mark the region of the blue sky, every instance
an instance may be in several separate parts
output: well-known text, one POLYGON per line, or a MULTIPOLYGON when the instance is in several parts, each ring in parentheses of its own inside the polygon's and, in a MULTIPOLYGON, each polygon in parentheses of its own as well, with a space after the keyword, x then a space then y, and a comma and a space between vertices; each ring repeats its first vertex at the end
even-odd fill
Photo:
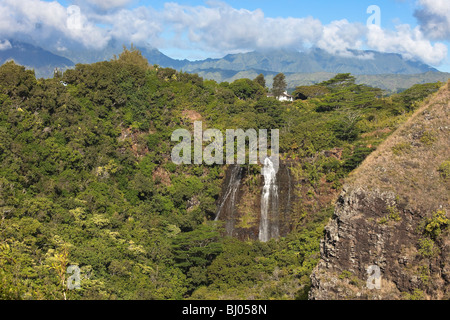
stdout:
MULTIPOLYGON (((413 16, 414 8, 413 1, 375 0, 344 0, 336 1, 318 0, 314 1, 296 0, 281 0, 277 1, 269 0, 229 0, 224 2, 237 9, 244 8, 250 10, 262 9, 267 17, 297 17, 312 16, 318 18, 324 23, 329 23, 334 20, 346 19, 350 21, 358 21, 364 23, 367 19, 368 15, 365 10, 372 4, 378 5, 381 9, 386 21, 382 21, 387 25, 392 26, 392 19, 398 19, 406 23, 415 23, 416 19, 413 16)), ((153 0, 151 1, 135 1, 131 6, 145 5, 152 6, 159 9, 163 8, 165 3, 170 1, 153 0)), ((208 1, 198 0, 175 1, 180 4, 195 6, 200 6, 205 5, 208 1)))
POLYGON ((0 50, 7 45, 1 40, 16 36, 32 38, 36 43, 53 51, 82 46, 94 50, 103 49, 111 39, 156 47, 168 55, 175 58, 201 59, 209 57, 220 57, 224 54, 282 47, 300 50, 315 46, 339 55, 351 55, 352 49, 368 49, 402 54, 405 58, 423 61, 443 71, 450 72, 450 0, 351 0, 335 1, 327 0, 309 1, 279 0, 240 0, 211 1, 193 0, 171 1, 155 0, 61 0, 56 1, 42 0, 0 0, 0 50), (371 4, 380 7, 381 19, 379 26, 367 26, 366 22, 370 15, 366 10, 371 4), (79 8, 79 27, 75 28, 68 26, 68 7, 74 5, 79 8))

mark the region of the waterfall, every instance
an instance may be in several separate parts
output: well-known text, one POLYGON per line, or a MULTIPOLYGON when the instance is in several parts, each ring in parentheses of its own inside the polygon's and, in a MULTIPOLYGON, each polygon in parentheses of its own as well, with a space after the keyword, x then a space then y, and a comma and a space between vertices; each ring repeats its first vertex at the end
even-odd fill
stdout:
POLYGON ((286 166, 286 170, 288 178, 288 197, 286 211, 289 212, 291 207, 291 178, 290 171, 288 166, 286 166))
MULTIPOLYGON (((257 195, 254 189, 243 185, 243 180, 247 175, 246 170, 239 165, 231 165, 227 167, 225 180, 222 187, 222 191, 214 217, 215 221, 222 221, 224 224, 226 236, 234 237, 244 241, 248 239, 256 240, 258 239, 262 242, 267 242, 272 239, 276 239, 287 234, 290 230, 291 208, 295 201, 293 179, 288 166, 283 164, 278 169, 276 159, 267 156, 262 162, 261 177, 257 195)), ((254 177, 250 173, 250 178, 254 177)))
MULTIPOLYGON (((231 172, 231 176, 227 185, 225 194, 219 207, 216 213, 215 221, 218 221, 221 214, 226 204, 227 205, 228 211, 232 213, 234 212, 236 197, 238 191, 240 186, 241 181, 242 169, 239 165, 234 165, 231 172)), ((231 220, 229 216, 227 220, 231 220)))
POLYGON ((277 238, 279 234, 278 219, 278 188, 276 178, 276 171, 272 161, 267 157, 264 162, 263 172, 264 180, 264 184, 261 199, 261 217, 259 233, 259 241, 266 242, 273 238, 277 238), (274 220, 274 224, 270 222, 274 220))

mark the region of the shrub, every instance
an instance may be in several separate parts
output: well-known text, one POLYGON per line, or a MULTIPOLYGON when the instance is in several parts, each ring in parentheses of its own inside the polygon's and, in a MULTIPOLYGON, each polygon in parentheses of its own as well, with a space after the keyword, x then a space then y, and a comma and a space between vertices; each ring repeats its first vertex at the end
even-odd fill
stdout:
POLYGON ((230 88, 238 98, 242 100, 255 99, 262 97, 264 94, 264 89, 258 84, 248 79, 239 79, 230 84, 230 88))
POLYGON ((346 160, 345 161, 343 166, 348 172, 353 170, 359 166, 373 150, 374 149, 368 148, 365 146, 360 146, 354 149, 354 151, 350 158, 346 160))
POLYGON ((440 166, 438 170, 439 171, 442 178, 444 179, 448 179, 450 176, 450 160, 446 160, 448 161, 444 161, 440 166))
POLYGON ((430 146, 435 143, 437 139, 435 135, 433 133, 426 131, 422 134, 422 137, 420 138, 420 142, 427 146, 430 146))
POLYGON ((438 210, 433 214, 431 218, 428 218, 425 220, 424 231, 425 234, 433 239, 435 239, 440 236, 443 230, 447 228, 449 224, 450 220, 447 218, 446 213, 444 210, 438 210))
POLYGON ((419 240, 419 252, 421 256, 426 257, 432 257, 436 253, 436 249, 434 243, 431 239, 425 238, 419 240))
POLYGON ((389 219, 397 222, 401 221, 400 213, 398 209, 394 206, 388 206, 388 208, 387 208, 389 213, 388 215, 389 219))
POLYGON ((406 142, 401 142, 403 143, 396 144, 392 149, 394 155, 398 156, 405 153, 409 152, 411 150, 411 146, 410 144, 406 142))
POLYGON ((339 275, 339 279, 343 280, 345 279, 349 279, 351 278, 353 274, 349 271, 345 270, 339 275))
POLYGON ((385 224, 389 222, 390 221, 398 222, 401 221, 400 212, 395 206, 388 206, 387 208, 388 214, 385 216, 379 219, 378 222, 380 224, 385 224))
POLYGON ((403 104, 407 110, 411 110, 415 108, 418 102, 419 102, 431 94, 435 92, 439 89, 442 84, 438 82, 438 83, 417 84, 406 90, 400 94, 393 96, 393 101, 399 103, 403 104))
POLYGON ((404 296, 406 300, 424 300, 425 298, 424 292, 421 290, 417 289, 416 288, 412 294, 408 293, 404 293, 404 296))

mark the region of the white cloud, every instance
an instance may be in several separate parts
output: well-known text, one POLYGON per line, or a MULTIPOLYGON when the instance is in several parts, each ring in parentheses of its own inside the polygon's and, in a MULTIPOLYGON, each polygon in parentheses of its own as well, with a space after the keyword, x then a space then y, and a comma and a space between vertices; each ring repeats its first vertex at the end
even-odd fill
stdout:
POLYGON ((109 39, 104 29, 95 26, 81 11, 79 15, 79 28, 69 28, 68 23, 69 15, 68 10, 57 2, 46 2, 38 0, 24 0, 20 1, 8 0, 3 0, 3 4, 0 13, 0 34, 4 36, 21 35, 26 35, 34 39, 34 41, 48 43, 50 40, 56 42, 60 36, 70 41, 75 41, 84 45, 89 48, 100 48, 106 44, 109 39))
MULTIPOLYGON (((142 7, 131 10, 119 9, 108 12, 97 12, 89 7, 82 7, 74 5, 67 8, 56 2, 47 2, 40 0, 3 0, 0 4, 0 36, 6 38, 16 36, 30 38, 39 45, 56 49, 62 45, 67 46, 76 46, 80 44, 89 49, 103 49, 112 38, 128 43, 142 44, 152 40, 157 44, 157 36, 161 29, 160 24, 152 17, 157 15, 149 8, 142 7)), ((110 7, 122 5, 131 1, 109 1, 103 2, 104 7, 110 7)), ((99 4, 102 1, 93 1, 99 4)), ((80 6, 84 2, 79 2, 80 6)))
POLYGON ((312 18, 267 18, 261 10, 250 11, 243 9, 238 10, 226 4, 215 2, 208 7, 202 6, 193 7, 172 3, 166 4, 164 12, 164 20, 172 25, 177 34, 176 41, 183 41, 181 34, 187 35, 184 39, 187 43, 179 44, 180 47, 196 48, 225 53, 271 48, 292 48, 299 49, 306 46, 316 46, 332 54, 348 57, 357 57, 363 59, 373 59, 372 54, 355 55, 355 50, 367 47, 378 51, 398 53, 409 59, 421 60, 427 63, 435 65, 439 64, 447 56, 447 47, 440 43, 432 44, 418 28, 412 29, 407 25, 399 26, 396 31, 388 31, 375 26, 368 27, 360 23, 352 23, 346 20, 334 21, 324 26, 320 21, 312 18))
POLYGON ((421 60, 428 64, 437 65, 445 59, 447 55, 447 47, 441 43, 435 43, 434 45, 427 39, 425 37, 419 27, 413 29, 408 25, 401 25, 396 27, 396 32, 384 30, 375 25, 368 26, 367 41, 368 46, 380 52, 387 52, 398 53, 408 59, 421 60))
POLYGON ((12 48, 12 47, 11 43, 7 40, 3 40, 5 41, 0 41, 0 51, 6 50, 12 48))
POLYGON ((75 18, 71 15, 70 11, 66 11, 65 18, 65 22, 63 26, 58 26, 58 30, 64 33, 64 35, 70 39, 78 42, 83 44, 86 48, 100 49, 106 46, 109 41, 111 37, 105 29, 98 27, 81 11, 75 14, 75 18), (76 20, 72 24, 68 22, 72 20, 76 20))
MULTIPOLYGON (((208 2, 208 6, 191 6, 168 2, 160 12, 150 7, 126 8, 133 0, 74 0, 73 3, 79 5, 79 11, 74 7, 68 9, 55 1, 51 2, 40 0, 0 0, 0 39, 26 37, 41 46, 55 50, 70 49, 82 45, 89 49, 103 49, 112 39, 119 43, 133 43, 140 46, 150 44, 159 48, 169 47, 190 51, 203 51, 218 55, 222 54, 274 48, 285 48, 300 49, 312 46, 316 46, 334 54, 345 56, 354 56, 353 49, 370 48, 378 51, 398 53, 409 59, 419 59, 429 64, 438 65, 447 56, 447 47, 441 43, 432 43, 427 37, 448 39, 450 31, 450 0, 418 0, 421 6, 416 14, 422 22, 421 26, 413 29, 408 25, 401 25, 394 31, 385 30, 374 25, 367 27, 359 23, 353 23, 346 20, 334 21, 326 25, 311 17, 297 18, 267 18, 262 10, 254 10, 236 9, 222 2, 208 2)), ((370 54, 358 58, 371 59, 370 54)))
POLYGON ((178 33, 186 33, 190 41, 201 47, 209 50, 224 51, 228 52, 236 50, 249 50, 271 48, 282 48, 291 47, 300 48, 304 45, 316 42, 322 32, 322 25, 320 21, 311 17, 303 18, 267 18, 261 10, 250 11, 245 9, 236 9, 226 4, 218 2, 210 4, 210 7, 199 6, 195 7, 169 3, 165 5, 164 16, 165 21, 173 25, 174 31, 178 33))
MULTIPOLYGON (((50 27, 58 27, 64 24, 65 22, 66 9, 57 2, 47 2, 36 0, 25 0, 21 1, 7 0, 3 0, 3 2, 6 7, 4 14, 11 17, 7 22, 13 22, 14 27, 12 26, 6 29, 15 30, 16 27, 23 31, 32 29, 36 27, 36 24, 42 23, 50 27)), ((2 27, 6 27, 3 24, 2 27)))
MULTIPOLYGON (((327 51, 332 54, 343 56, 353 57, 355 55, 348 49, 358 49, 362 47, 363 43, 363 36, 365 35, 366 29, 364 25, 356 23, 350 23, 344 19, 345 20, 333 21, 328 25, 324 26, 322 36, 316 44, 318 47, 327 51)), ((367 55, 360 58, 369 58, 367 55)))
POLYGON ((162 23, 157 12, 151 8, 143 7, 139 7, 131 10, 122 9, 107 15, 97 14, 92 16, 92 18, 100 23, 110 26, 109 29, 109 34, 112 38, 122 40, 128 43, 132 42, 136 45, 144 45, 148 43, 152 44, 154 46, 160 45, 162 41, 158 35, 163 31, 162 23))
POLYGON ((415 15, 418 20, 422 30, 429 36, 433 39, 440 40, 450 40, 450 0, 419 0, 418 3, 421 7, 415 11, 415 15))

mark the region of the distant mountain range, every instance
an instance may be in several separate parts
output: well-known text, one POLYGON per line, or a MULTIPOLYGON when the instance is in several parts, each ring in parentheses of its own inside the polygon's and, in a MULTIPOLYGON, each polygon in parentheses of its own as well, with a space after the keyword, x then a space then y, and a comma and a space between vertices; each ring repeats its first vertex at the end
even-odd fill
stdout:
POLYGON ((8 40, 12 47, 0 50, 0 65, 10 60, 14 60, 18 64, 22 65, 35 70, 36 75, 39 77, 52 77, 55 68, 59 68, 63 70, 74 67, 75 63, 67 58, 53 53, 36 46, 26 43, 12 40, 8 40))
MULTIPOLYGON (((440 81, 445 83, 450 77, 450 73, 438 72, 429 71, 425 73, 409 74, 379 74, 355 75, 357 84, 364 84, 382 89, 391 92, 398 92, 411 87, 416 84, 432 83, 440 81)), ((266 84, 269 88, 272 86, 274 76, 278 73, 274 72, 268 72, 259 70, 235 71, 217 70, 200 70, 196 71, 201 77, 219 82, 225 81, 230 83, 237 79, 245 78, 254 79, 257 75, 261 73, 265 76, 266 84)), ((336 73, 324 72, 319 72, 315 73, 285 73, 288 86, 290 92, 298 86, 303 85, 312 85, 323 81, 328 80, 336 75, 336 73)))
MULTIPOLYGON (((358 81, 392 91, 409 87, 416 83, 445 81, 450 77, 450 73, 443 73, 434 68, 421 62, 404 59, 401 55, 371 51, 352 51, 353 57, 336 56, 317 48, 303 52, 284 50, 272 50, 261 52, 255 52, 231 54, 219 59, 208 59, 199 61, 179 60, 170 58, 158 50, 149 48, 139 48, 143 55, 152 64, 198 74, 205 78, 215 80, 219 82, 226 81, 230 82, 240 78, 253 78, 261 73, 265 75, 268 85, 271 86, 273 77, 280 72, 286 73, 289 88, 293 88, 299 85, 313 84, 328 79, 338 73, 351 73, 357 77, 358 81)), ((10 40, 11 48, 4 50, 0 50, 0 64, 12 59, 20 64, 35 69, 37 77, 51 77, 55 68, 63 70, 74 67, 75 63, 92 63, 100 61, 109 60, 121 52, 123 48, 112 42, 102 51, 94 51, 83 49, 51 52, 27 43, 10 40)))
POLYGON ((342 73, 351 73, 355 75, 370 74, 412 74, 438 70, 420 62, 410 61, 403 59, 399 54, 389 54, 370 51, 353 51, 354 57, 342 57, 333 55, 321 49, 316 48, 306 52, 302 52, 283 50, 275 50, 263 52, 255 52, 235 54, 228 55, 221 59, 208 59, 203 61, 193 62, 186 64, 183 69, 190 72, 201 70, 207 70, 216 69, 236 71, 253 70, 259 70, 271 72, 296 73, 314 73, 319 72, 342 73))

